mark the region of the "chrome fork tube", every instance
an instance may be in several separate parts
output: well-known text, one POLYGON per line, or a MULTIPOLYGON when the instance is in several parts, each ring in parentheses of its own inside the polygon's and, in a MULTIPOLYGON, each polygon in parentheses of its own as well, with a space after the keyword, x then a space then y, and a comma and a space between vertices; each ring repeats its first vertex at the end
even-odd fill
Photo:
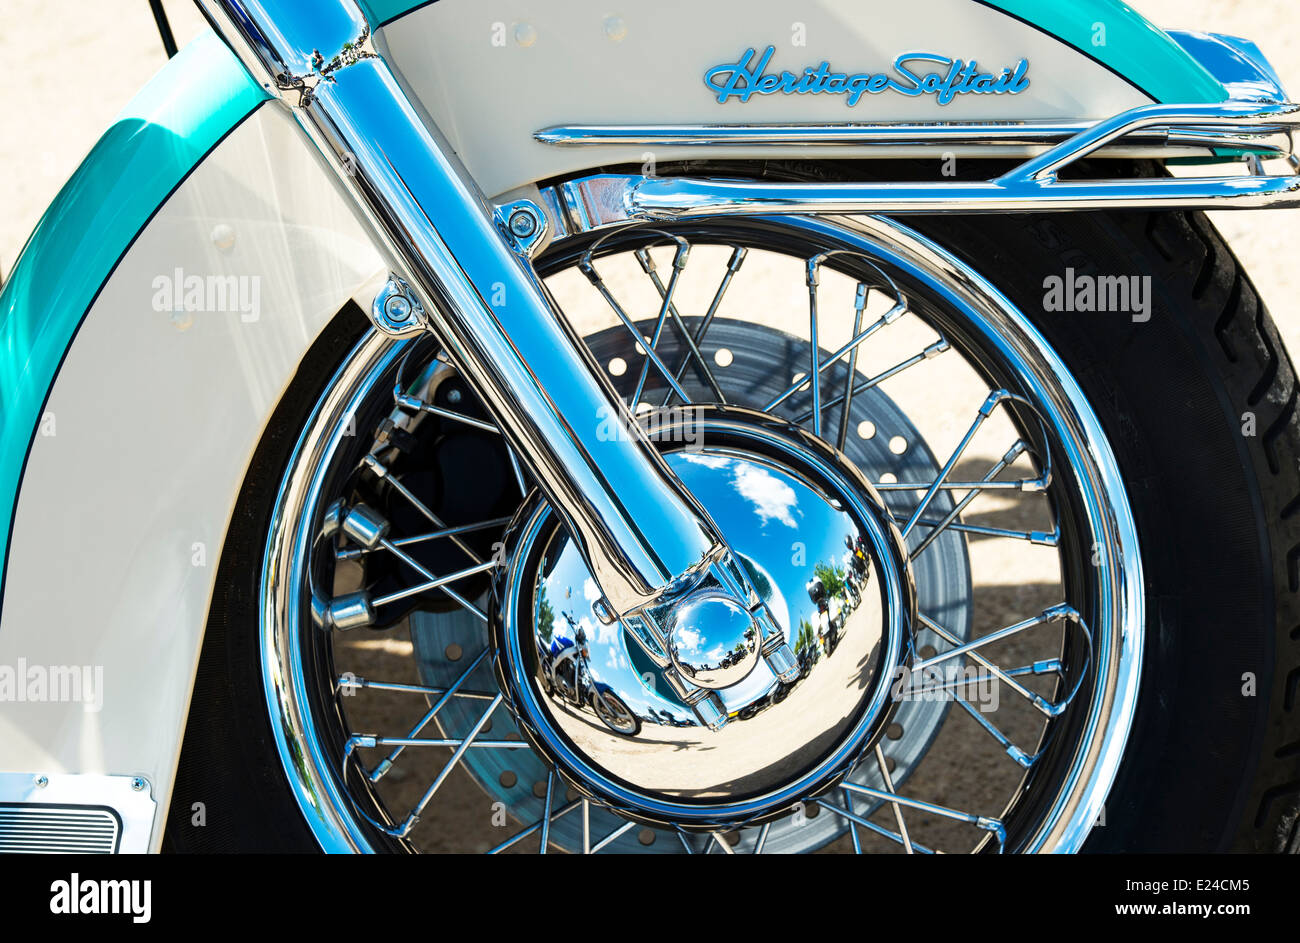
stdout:
POLYGON ((197 0, 201 8, 257 80, 289 109, 324 155, 392 263, 394 272, 414 290, 418 310, 472 385, 577 539, 614 614, 622 615, 666 597, 725 556, 725 547, 708 518, 642 433, 579 338, 555 310, 544 287, 436 128, 420 114, 372 43, 369 23, 353 0, 197 0))

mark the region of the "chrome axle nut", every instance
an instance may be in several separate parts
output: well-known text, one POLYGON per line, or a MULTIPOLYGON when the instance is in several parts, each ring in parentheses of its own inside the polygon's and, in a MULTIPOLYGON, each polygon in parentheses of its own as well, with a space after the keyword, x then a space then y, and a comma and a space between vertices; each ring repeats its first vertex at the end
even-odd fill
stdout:
POLYGON ((712 689, 727 688, 745 679, 760 661, 759 629, 752 616, 738 601, 720 593, 705 592, 689 599, 677 607, 672 631, 670 653, 674 664, 687 680, 701 687, 712 689))

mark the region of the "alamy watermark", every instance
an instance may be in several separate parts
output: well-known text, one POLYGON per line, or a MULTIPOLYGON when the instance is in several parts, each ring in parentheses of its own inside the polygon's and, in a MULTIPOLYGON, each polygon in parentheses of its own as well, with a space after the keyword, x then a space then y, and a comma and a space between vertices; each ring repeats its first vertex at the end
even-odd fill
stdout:
POLYGON ((960 698, 985 713, 998 711, 999 702, 999 686, 995 676, 976 665, 961 665, 953 662, 923 667, 915 671, 905 665, 896 669, 890 692, 891 697, 895 702, 914 701, 952 701, 960 698))
POLYGON ((1114 312, 1131 314, 1133 322, 1146 322, 1151 318, 1152 277, 1148 275, 1093 275, 1079 274, 1072 268, 1066 268, 1064 275, 1050 275, 1043 279, 1044 296, 1043 309, 1049 312, 1114 312))
MULTIPOLYGON (((698 450, 702 447, 704 433, 703 412, 699 407, 685 405, 668 407, 647 407, 639 409, 633 418, 640 430, 658 442, 683 443, 686 451, 698 450)), ((628 439, 631 435, 630 424, 626 424, 627 411, 611 406, 600 406, 597 411, 597 438, 601 441, 618 441, 628 439)))
POLYGON ((155 311, 187 314, 204 313, 237 313, 243 323, 257 322, 260 317, 260 275, 187 274, 179 267, 169 274, 160 274, 153 279, 151 285, 153 289, 152 306, 155 311))
POLYGON ((29 665, 26 659, 19 657, 15 664, 0 664, 0 703, 81 703, 87 713, 98 713, 103 708, 103 666, 75 665, 29 665))
POLYGON ((83 879, 78 872, 72 872, 67 880, 57 880, 51 883, 49 909, 54 915, 129 915, 135 924, 148 923, 151 919, 152 884, 150 879, 83 879))

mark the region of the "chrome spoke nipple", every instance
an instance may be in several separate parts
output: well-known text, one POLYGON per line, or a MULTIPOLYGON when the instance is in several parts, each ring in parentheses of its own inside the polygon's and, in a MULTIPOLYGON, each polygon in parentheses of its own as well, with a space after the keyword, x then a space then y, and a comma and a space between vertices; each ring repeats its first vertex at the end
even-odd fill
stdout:
POLYGON ((337 597, 330 602, 326 610, 324 628, 336 628, 342 631, 372 625, 376 620, 376 611, 368 593, 364 592, 356 592, 337 597))
POLYGON ((367 550, 372 550, 384 543, 390 530, 390 522, 374 509, 364 504, 358 504, 348 511, 342 522, 342 532, 353 541, 367 550))
POLYGON ((855 312, 861 312, 866 308, 870 288, 866 282, 859 282, 856 288, 854 304, 855 312))

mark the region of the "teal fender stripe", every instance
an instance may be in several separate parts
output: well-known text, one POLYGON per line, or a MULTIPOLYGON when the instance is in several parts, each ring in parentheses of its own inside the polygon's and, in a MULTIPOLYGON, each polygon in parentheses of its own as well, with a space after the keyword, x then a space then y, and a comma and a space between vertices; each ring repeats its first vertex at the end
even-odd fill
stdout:
POLYGON ((369 23, 378 28, 418 8, 429 5, 437 0, 357 0, 369 23))
POLYGON ((1167 103, 1219 102, 1228 99, 1227 91, 1215 78, 1168 35, 1120 0, 977 0, 1056 37, 1097 61, 1139 88, 1156 101, 1167 103), (1098 46, 1094 40, 1102 36, 1097 27, 1104 27, 1104 43, 1098 46))
POLYGON ((0 558, 7 564, 17 494, 26 460, 56 375, 79 327, 115 267, 153 215, 207 153, 267 98, 217 36, 208 33, 191 43, 167 64, 122 112, 59 193, 30 236, 0 297, 0 558))

